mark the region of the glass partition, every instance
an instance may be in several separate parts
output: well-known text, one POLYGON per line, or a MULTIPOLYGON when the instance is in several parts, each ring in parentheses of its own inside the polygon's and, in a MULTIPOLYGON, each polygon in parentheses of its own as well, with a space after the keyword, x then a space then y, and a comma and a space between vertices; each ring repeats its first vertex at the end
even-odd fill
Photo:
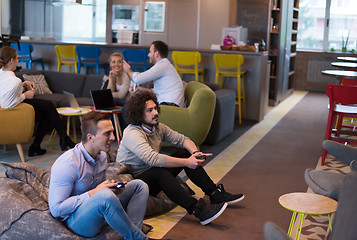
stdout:
MULTIPOLYGON (((106 32, 106 12, 107 0, 24 0, 24 16, 19 18, 23 20, 24 26, 21 31, 21 35, 29 36, 33 39, 56 40, 64 41, 101 42, 105 42, 106 32)), ((16 9, 17 7, 12 1, 6 9, 2 7, 2 15, 5 11, 11 13, 11 9, 16 9)), ((13 34, 10 26, 9 34, 13 34)), ((2 29, 7 28, 2 25, 2 29)))

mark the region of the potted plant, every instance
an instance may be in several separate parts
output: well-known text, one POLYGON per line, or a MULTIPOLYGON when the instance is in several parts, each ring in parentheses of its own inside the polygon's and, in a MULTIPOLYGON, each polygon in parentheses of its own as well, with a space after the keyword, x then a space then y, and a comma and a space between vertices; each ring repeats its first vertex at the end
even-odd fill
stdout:
POLYGON ((343 33, 342 36, 342 52, 347 52, 347 46, 349 38, 349 33, 348 31, 348 35, 345 42, 344 40, 343 33))

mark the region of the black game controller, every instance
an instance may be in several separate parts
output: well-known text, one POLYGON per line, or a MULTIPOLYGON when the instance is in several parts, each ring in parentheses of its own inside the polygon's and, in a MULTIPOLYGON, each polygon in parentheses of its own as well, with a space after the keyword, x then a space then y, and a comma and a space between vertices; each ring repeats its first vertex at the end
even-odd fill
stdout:
POLYGON ((206 156, 204 155, 200 155, 196 157, 197 159, 206 160, 206 156))
POLYGON ((122 183, 119 183, 116 185, 109 188, 115 189, 119 189, 125 186, 125 183, 121 182, 122 183))

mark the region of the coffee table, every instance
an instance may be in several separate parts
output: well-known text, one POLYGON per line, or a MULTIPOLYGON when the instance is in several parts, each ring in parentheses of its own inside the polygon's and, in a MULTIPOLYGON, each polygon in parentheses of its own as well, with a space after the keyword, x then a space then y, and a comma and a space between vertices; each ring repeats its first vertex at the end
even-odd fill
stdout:
MULTIPOLYGON (((59 107, 61 108, 56 108, 57 112, 61 115, 67 117, 67 134, 69 137, 70 127, 70 123, 72 119, 72 128, 74 140, 75 143, 77 143, 76 131, 75 118, 73 117, 78 116, 79 116, 81 121, 81 116, 82 116, 90 112, 91 110, 92 109, 81 107, 59 107)), ((51 141, 50 148, 51 150, 53 145, 54 139, 55 134, 56 136, 56 132, 54 128, 50 137, 49 141, 51 141)))
POLYGON ((279 203, 285 208, 293 212, 288 231, 288 235, 291 236, 292 231, 296 218, 297 213, 301 214, 300 215, 298 224, 298 228, 296 234, 295 239, 300 239, 302 225, 305 215, 328 215, 330 229, 332 230, 331 219, 331 214, 335 212, 337 208, 337 201, 327 197, 320 195, 312 193, 300 192, 290 193, 283 195, 279 198, 279 203))

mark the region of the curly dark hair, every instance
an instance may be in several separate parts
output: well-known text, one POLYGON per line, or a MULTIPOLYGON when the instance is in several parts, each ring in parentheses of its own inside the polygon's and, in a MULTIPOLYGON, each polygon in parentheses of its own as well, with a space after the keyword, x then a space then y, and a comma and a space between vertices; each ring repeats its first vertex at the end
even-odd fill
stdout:
POLYGON ((150 100, 151 100, 156 104, 158 113, 160 113, 160 108, 155 93, 151 91, 137 91, 131 96, 125 105, 125 115, 129 124, 137 125, 141 125, 144 121, 144 111, 146 107, 146 102, 150 100))

